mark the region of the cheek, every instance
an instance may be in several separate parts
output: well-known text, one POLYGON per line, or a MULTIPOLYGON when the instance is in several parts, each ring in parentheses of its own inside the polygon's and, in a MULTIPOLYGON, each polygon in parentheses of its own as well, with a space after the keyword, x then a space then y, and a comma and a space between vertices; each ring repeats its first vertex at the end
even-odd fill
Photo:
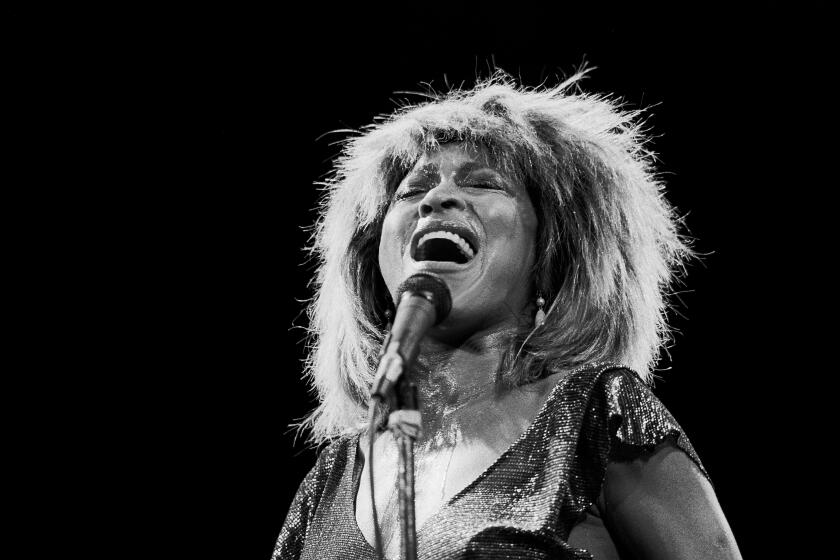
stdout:
POLYGON ((537 226, 538 221, 532 207, 528 206, 511 205, 493 209, 488 214, 487 224, 491 224, 492 231, 488 231, 490 238, 499 241, 498 250, 503 252, 507 258, 503 259, 508 266, 522 267, 524 265, 527 270, 520 271, 527 273, 533 263, 535 254, 537 226))

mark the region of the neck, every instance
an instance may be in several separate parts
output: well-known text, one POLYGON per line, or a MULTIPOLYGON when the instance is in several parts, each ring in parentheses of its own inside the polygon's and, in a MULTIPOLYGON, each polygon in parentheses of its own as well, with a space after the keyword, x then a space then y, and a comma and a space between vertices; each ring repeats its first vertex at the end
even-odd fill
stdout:
POLYGON ((459 428, 459 412, 469 408, 472 402, 484 402, 496 394, 495 383, 501 360, 509 342, 510 328, 496 328, 476 333, 465 341, 454 344, 428 337, 422 344, 419 357, 414 369, 414 380, 417 385, 423 424, 424 439, 431 443, 445 443, 459 428))

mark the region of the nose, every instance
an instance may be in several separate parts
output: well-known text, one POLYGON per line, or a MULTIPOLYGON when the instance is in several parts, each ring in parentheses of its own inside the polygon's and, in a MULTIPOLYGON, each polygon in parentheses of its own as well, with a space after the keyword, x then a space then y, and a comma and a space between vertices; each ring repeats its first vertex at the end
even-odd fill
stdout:
POLYGON ((446 184, 441 184, 427 191, 419 206, 419 216, 423 218, 437 212, 442 213, 448 210, 465 210, 467 205, 460 191, 457 186, 446 184))

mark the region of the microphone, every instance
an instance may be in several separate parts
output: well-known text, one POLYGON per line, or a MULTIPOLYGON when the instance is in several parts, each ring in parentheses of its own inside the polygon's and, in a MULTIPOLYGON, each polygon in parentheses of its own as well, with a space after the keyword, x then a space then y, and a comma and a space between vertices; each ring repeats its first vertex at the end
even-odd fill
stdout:
POLYGON ((383 348, 370 398, 377 398, 384 401, 389 400, 402 374, 412 366, 419 352, 420 342, 429 328, 442 322, 448 315, 451 309, 451 297, 450 292, 444 281, 437 276, 427 273, 417 273, 405 280, 397 290, 397 307, 392 327, 383 344, 383 348))

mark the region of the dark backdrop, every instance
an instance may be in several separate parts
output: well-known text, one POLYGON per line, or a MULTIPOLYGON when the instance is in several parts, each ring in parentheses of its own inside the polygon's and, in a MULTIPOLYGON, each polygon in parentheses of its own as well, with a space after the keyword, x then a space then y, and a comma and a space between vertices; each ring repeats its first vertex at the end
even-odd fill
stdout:
POLYGON ((315 404, 301 376, 306 320, 304 309, 314 268, 304 252, 319 192, 313 184, 325 176, 341 135, 330 130, 363 127, 378 114, 389 112, 423 81, 441 89, 487 76, 493 66, 503 69, 526 85, 554 84, 585 62, 594 69, 582 84, 585 91, 619 95, 632 108, 645 107, 671 200, 684 215, 702 258, 691 264, 671 321, 677 332, 655 390, 690 436, 713 480, 721 503, 746 558, 762 550, 762 521, 768 510, 763 469, 756 464, 769 441, 760 425, 769 388, 793 362, 777 324, 781 307, 773 301, 782 274, 772 265, 781 254, 796 254, 794 242, 778 228, 778 216, 797 205, 776 196, 788 181, 777 133, 783 128, 768 92, 794 62, 785 54, 784 35, 768 32, 760 20, 694 13, 671 17, 576 16, 557 13, 518 14, 431 8, 410 15, 319 13, 192 14, 176 20, 163 39, 151 31, 136 48, 141 76, 134 85, 141 119, 148 115, 155 142, 146 152, 154 170, 150 188, 136 195, 155 207, 145 231, 158 248, 152 271, 138 271, 150 287, 150 314, 161 297, 165 307, 149 345, 170 355, 157 377, 180 418, 164 451, 189 461, 171 466, 170 479, 208 519, 198 531, 196 546, 236 551, 230 557, 267 559, 298 484, 316 459, 289 427, 315 404))

